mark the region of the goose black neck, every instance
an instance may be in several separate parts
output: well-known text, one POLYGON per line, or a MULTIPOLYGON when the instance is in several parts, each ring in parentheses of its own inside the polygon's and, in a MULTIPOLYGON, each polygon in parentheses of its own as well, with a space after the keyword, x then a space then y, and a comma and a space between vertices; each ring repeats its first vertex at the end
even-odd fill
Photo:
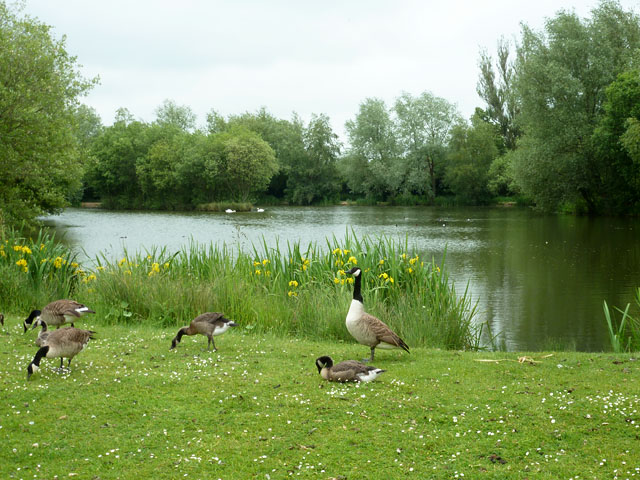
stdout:
POLYGON ((40 360, 45 357, 48 352, 50 347, 48 345, 40 348, 37 352, 32 362, 34 365, 39 366, 40 364, 40 360))
POLYGON ((363 298, 361 294, 361 284, 362 270, 359 275, 355 276, 354 286, 353 299, 363 303, 363 298))

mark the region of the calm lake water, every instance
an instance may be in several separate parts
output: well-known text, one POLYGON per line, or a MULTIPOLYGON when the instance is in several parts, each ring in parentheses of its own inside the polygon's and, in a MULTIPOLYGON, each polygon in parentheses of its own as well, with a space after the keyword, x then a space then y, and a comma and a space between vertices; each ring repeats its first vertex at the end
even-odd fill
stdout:
POLYGON ((567 347, 587 351, 610 350, 601 302, 605 299, 610 305, 623 306, 632 301, 634 289, 640 285, 640 219, 594 218, 563 216, 542 216, 522 208, 475 208, 371 207, 338 206, 333 207, 272 207, 261 213, 177 213, 113 212, 89 209, 70 209, 45 221, 75 249, 90 258, 101 252, 114 259, 121 258, 125 249, 132 252, 155 246, 164 246, 175 252, 192 240, 203 243, 226 243, 231 246, 247 247, 264 239, 270 244, 300 241, 303 247, 310 242, 323 242, 326 237, 344 238, 346 230, 352 228, 358 236, 383 234, 403 239, 408 235, 409 243, 424 257, 433 257, 440 263, 446 248, 446 266, 458 292, 462 293, 467 285, 474 301, 478 301, 480 321, 488 320, 493 332, 502 332, 508 350, 535 350, 567 347))

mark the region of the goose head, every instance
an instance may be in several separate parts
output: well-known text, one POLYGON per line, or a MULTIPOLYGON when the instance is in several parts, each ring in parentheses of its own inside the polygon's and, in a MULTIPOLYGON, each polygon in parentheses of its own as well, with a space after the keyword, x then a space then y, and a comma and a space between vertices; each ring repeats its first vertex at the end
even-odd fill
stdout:
POLYGON ((345 273, 348 273, 356 277, 358 277, 361 273, 361 268, 355 266, 345 273))
POLYGON ((40 310, 33 310, 27 318, 23 323, 24 331, 25 334, 28 328, 28 325, 32 325, 34 321, 39 319, 41 312, 40 310))
POLYGON ((316 361, 316 365, 319 373, 321 372, 323 368, 331 368, 333 365, 333 361, 331 357, 327 356, 321 356, 323 357, 319 357, 316 361))

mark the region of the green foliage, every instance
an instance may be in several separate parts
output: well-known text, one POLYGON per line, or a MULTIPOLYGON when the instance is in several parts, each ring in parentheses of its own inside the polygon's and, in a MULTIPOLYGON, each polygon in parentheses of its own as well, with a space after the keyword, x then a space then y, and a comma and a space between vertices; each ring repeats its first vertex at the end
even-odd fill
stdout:
MULTIPOLYGON (((616 353, 640 351, 640 315, 632 316, 630 313, 631 304, 627 304, 624 310, 617 308, 609 308, 605 300, 603 307, 612 349, 616 353), (616 322, 615 315, 615 310, 622 315, 620 320, 616 322)), ((640 311, 640 287, 636 291, 635 303, 636 303, 636 311, 640 311)))
POLYGON ((435 96, 428 92, 424 92, 416 98, 407 93, 403 93, 395 102, 394 111, 397 117, 395 129, 403 151, 402 160, 397 163, 402 172, 402 188, 403 193, 425 194, 433 200, 437 192, 437 185, 438 165, 443 163, 446 149, 454 125, 462 121, 455 105, 442 98, 435 96))
POLYGON ((44 305, 54 299, 69 297, 79 283, 87 278, 87 274, 76 261, 76 255, 57 241, 53 235, 46 234, 41 230, 35 238, 26 238, 9 228, 0 240, 0 309, 22 310, 26 312, 44 305))
POLYGON ((515 90, 514 81, 516 73, 514 63, 509 57, 510 53, 510 42, 501 37, 497 45, 497 57, 494 71, 494 61, 487 51, 481 51, 479 64, 480 68, 480 76, 477 88, 477 92, 487 105, 486 113, 489 120, 498 127, 503 143, 501 153, 506 149, 511 150, 516 149, 516 142, 522 133, 517 123, 517 118, 520 111, 519 99, 515 90))
POLYGON ((618 3, 605 1, 592 11, 591 19, 582 20, 573 13, 562 11, 546 23, 544 33, 537 33, 524 25, 518 53, 516 88, 521 102, 521 112, 518 120, 524 132, 517 154, 513 157, 515 178, 525 194, 533 198, 540 208, 551 211, 556 210, 560 204, 585 202, 589 212, 598 212, 601 198, 607 196, 607 190, 602 188, 600 169, 589 141, 603 113, 606 87, 622 72, 629 68, 634 50, 640 47, 640 22, 634 13, 623 11, 618 3))
POLYGON ((303 129, 302 136, 304 144, 304 152, 295 163, 288 165, 287 186, 286 192, 289 199, 295 204, 307 205, 322 200, 335 199, 341 188, 336 165, 338 156, 340 152, 340 146, 337 135, 332 130, 329 119, 326 115, 313 115, 307 127, 303 129))
POLYGON ((634 70, 621 73, 617 78, 606 90, 605 112, 593 134, 593 141, 602 192, 601 210, 616 213, 630 211, 637 213, 640 211, 640 71, 634 70))
POLYGON ((453 128, 447 159, 447 168, 445 176, 446 181, 452 193, 456 195, 458 201, 464 204, 485 204, 490 201, 491 195, 489 188, 489 171, 492 163, 499 153, 496 144, 496 130, 494 126, 483 120, 476 115, 472 119, 472 126, 460 125, 453 128))
POLYGON ((78 98, 88 92, 95 81, 84 79, 78 74, 76 60, 65 51, 64 39, 56 40, 52 35, 49 27, 29 17, 21 17, 4 2, 0 2, 0 159, 0 221, 9 225, 19 225, 22 221, 33 222, 37 216, 58 211, 68 204, 67 198, 80 188, 82 169, 76 127, 78 98))

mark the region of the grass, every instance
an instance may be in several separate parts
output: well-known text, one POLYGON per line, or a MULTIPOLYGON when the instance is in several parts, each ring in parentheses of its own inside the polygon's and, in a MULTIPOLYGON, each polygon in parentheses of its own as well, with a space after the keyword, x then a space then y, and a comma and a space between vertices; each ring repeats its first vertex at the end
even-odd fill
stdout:
POLYGON ((314 341, 256 333, 245 325, 217 338, 218 352, 207 352, 205 336, 185 337, 174 352, 168 349, 177 329, 138 325, 110 325, 100 312, 82 325, 98 332, 94 341, 72 362, 71 371, 57 373, 55 359, 44 359, 40 370, 27 382, 25 369, 35 353, 35 330, 23 335, 19 316, 9 316, 0 331, 1 420, 0 478, 87 478, 91 479, 132 478, 301 478, 342 479, 471 478, 475 479, 640 478, 640 400, 637 384, 640 364, 627 354, 537 353, 519 362, 523 354, 449 351, 413 347, 411 354, 398 351, 379 351, 374 364, 388 371, 374 383, 358 385, 329 384, 321 380, 314 365, 315 357, 329 353, 336 361, 368 356, 368 349, 351 341, 314 341))
MULTIPOLYGON (((640 350, 640 317, 634 317, 629 312, 631 304, 627 304, 625 310, 615 307, 610 309, 605 300, 603 307, 611 345, 614 352, 618 353, 626 351, 631 352, 640 350), (615 316, 616 311, 622 315, 620 321, 616 321, 615 316)), ((637 288, 635 294, 636 310, 640 309, 640 288, 637 288)))
MULTIPOLYGON (((25 283, 32 273, 25 272, 12 256, 0 257, 0 266, 7 274, 0 282, 0 309, 15 313, 40 308, 55 299, 71 297, 102 313, 106 322, 113 324, 168 326, 184 325, 201 313, 208 311, 220 311, 260 333, 332 340, 346 340, 350 337, 343 327, 345 312, 352 293, 353 278, 345 273, 352 265, 363 268, 363 294, 368 311, 379 316, 411 346, 433 346, 458 349, 478 349, 481 329, 474 321, 476 307, 465 290, 460 297, 449 279, 444 264, 421 258, 404 242, 382 237, 358 237, 347 232, 344 239, 327 238, 323 244, 314 243, 304 246, 298 243, 253 245, 249 251, 238 251, 223 245, 190 244, 174 254, 162 248, 128 254, 117 260, 99 256, 91 268, 71 261, 52 267, 57 276, 33 285, 25 283), (56 288, 59 284, 71 286, 66 289, 56 288)), ((7 251, 25 256, 26 260, 37 264, 35 244, 25 239, 13 238, 5 240, 7 251)), ((45 247, 37 254, 43 257, 44 265, 53 265, 45 247)))

